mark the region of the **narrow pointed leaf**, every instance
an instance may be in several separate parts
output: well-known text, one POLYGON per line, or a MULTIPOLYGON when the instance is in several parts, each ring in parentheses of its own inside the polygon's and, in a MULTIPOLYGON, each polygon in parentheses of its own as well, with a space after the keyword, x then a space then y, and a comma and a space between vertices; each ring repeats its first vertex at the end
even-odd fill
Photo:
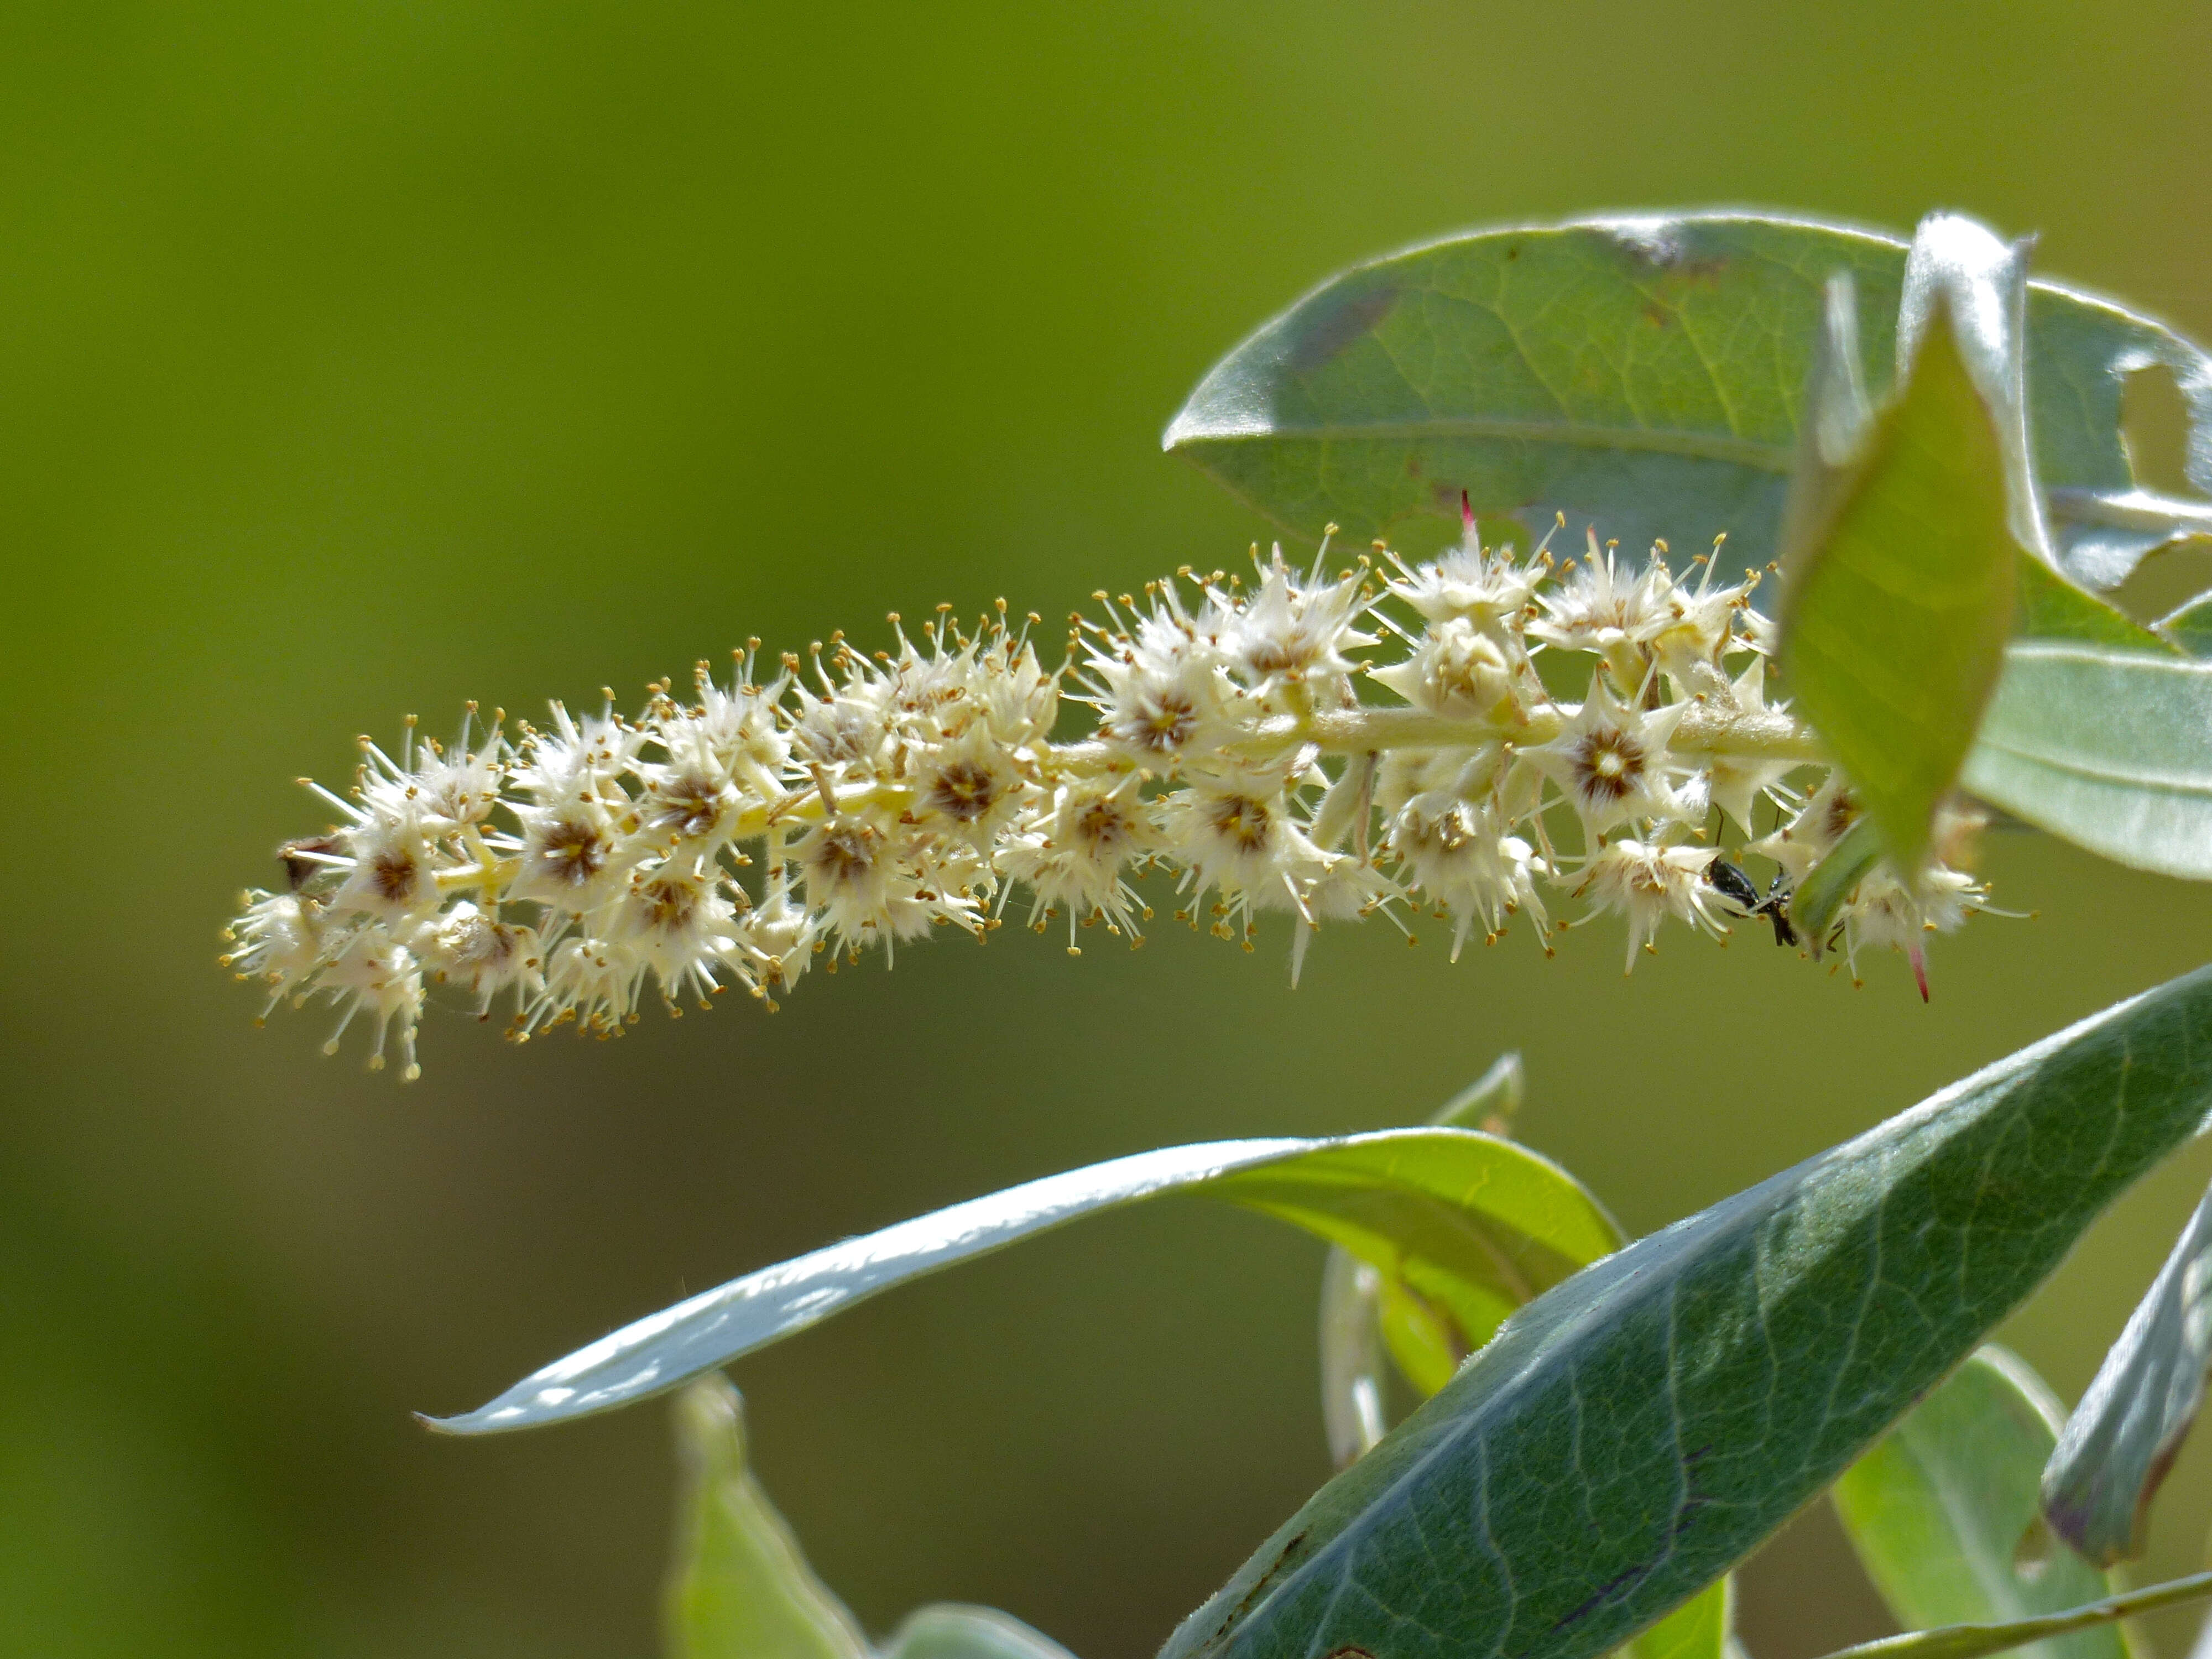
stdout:
POLYGON ((997 1609, 945 1602, 920 1608, 902 1622, 882 1650, 883 1659, 1073 1659, 1066 1649, 1027 1625, 997 1609))
POLYGON ((2118 862, 2158 873, 2212 880, 2212 661, 2036 640, 2014 643, 2007 653, 2005 670, 1961 777, 1965 788, 2014 816, 2118 862))
MULTIPOLYGON (((1241 343, 1207 374, 1167 429, 1164 443, 1297 534, 1310 538, 1329 521, 1364 539, 1417 515, 1456 516, 1462 489, 1479 513, 1541 531, 1559 510, 1634 549, 1657 537, 1694 549, 1724 530, 1751 563, 1771 558, 1828 278, 1841 270, 1854 282, 1864 386, 1877 402, 1889 393, 1907 250, 1902 240, 1839 224, 1740 213, 1695 213, 1494 228, 1458 236, 1358 266, 1324 283, 1241 343)), ((2160 504, 2143 491, 2122 440, 2122 389, 2130 373, 2154 364, 2171 367, 2190 412, 2189 477, 2212 491, 2212 360, 2159 324, 2095 297, 2039 282, 2027 293, 2027 420, 2037 471, 2051 495, 2061 566, 2079 562, 2108 586, 2199 502, 2160 504)))
POLYGON ((1618 1230, 1596 1200, 1554 1164, 1509 1141, 1458 1129, 1425 1127, 1320 1140, 1249 1140, 1161 1149, 1045 1178, 890 1226, 745 1276, 635 1322, 544 1368, 475 1412, 429 1423, 448 1433, 483 1433, 527 1427, 609 1410, 674 1388, 690 1377, 795 1333, 884 1290, 1091 1213, 1174 1191, 1199 1191, 1292 1221, 1362 1256, 1387 1262, 1469 1326, 1492 1322, 1607 1248, 1618 1230))
POLYGON ((869 1659, 869 1647, 848 1609, 813 1574, 789 1528, 747 1468, 742 1402, 735 1389, 718 1377, 696 1384, 677 1402, 678 1439, 684 1474, 676 1561, 666 1593, 666 1626, 671 1659, 869 1659))
POLYGON ((1999 322, 1977 313, 2008 312, 2021 276, 2015 263, 1960 293, 1938 288, 1909 343, 1916 347, 1910 381, 1867 432, 1860 452, 1840 465, 1810 453, 1792 490, 1814 505, 1792 507, 1783 559, 1782 660, 1796 700, 1855 783, 1899 870, 1918 869, 1938 803, 1953 787, 2001 667, 2012 620, 2014 567, 2027 550, 2019 537, 2036 515, 2016 503, 2008 434, 2017 412, 1990 402, 1989 390, 2007 371, 1987 360, 2017 345, 1982 337, 1999 322))
MULTIPOLYGON (((2025 1570, 2015 1560, 2021 1542, 2038 1518, 2039 1477, 2057 1440, 2062 1413, 2047 1388, 2018 1357, 1994 1346, 1981 1349, 1842 1477, 1831 1493, 1834 1506, 1867 1573, 1898 1620, 1908 1629, 2002 1621, 2057 1613, 2110 1595, 2118 1589, 2105 1574, 2063 1550, 2025 1570)), ((2027 1659, 2128 1659, 2129 1649, 2117 1624, 2036 1644, 2027 1659)))
POLYGON ((1166 1644, 1168 1659, 1299 1659, 1354 1648, 1375 1659, 1442 1659, 1474 1651, 1589 1659, 1631 1638, 1718 1577, 1836 1477, 2032 1292, 2112 1199, 2201 1127, 2212 1101, 2212 969, 2186 976, 2033 1046, 1860 1137, 1602 1260, 1522 1310, 1435 1397, 1311 1499, 1166 1644))
POLYGON ((2054 1531, 2087 1560, 2107 1565, 2141 1555, 2147 1547, 2149 1507, 2203 1405, 2208 1365, 2212 1365, 2212 1193, 2207 1193, 2070 1419, 2042 1476, 2042 1508, 2054 1531))
POLYGON ((1381 1272, 1371 1264, 1362 1261, 1339 1246, 1331 1246, 1324 1267, 1319 1321, 1319 1340, 1324 1429, 1334 1467, 1344 1468, 1381 1441, 1387 1430, 1387 1380, 1381 1322, 1381 1272))
POLYGON ((2003 1623, 1957 1625, 1860 1644, 1826 1656, 1826 1659, 1978 1659, 2142 1613, 2212 1596, 2212 1572, 2205 1572, 2120 1595, 2066 1612, 2003 1623))

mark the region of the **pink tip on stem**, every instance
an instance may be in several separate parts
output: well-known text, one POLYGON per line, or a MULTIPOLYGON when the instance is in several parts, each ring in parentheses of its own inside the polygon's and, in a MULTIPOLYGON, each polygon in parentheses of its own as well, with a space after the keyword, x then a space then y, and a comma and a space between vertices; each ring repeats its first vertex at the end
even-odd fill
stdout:
POLYGON ((1472 532, 1475 524, 1475 515, 1472 508, 1468 492, 1463 489, 1462 492, 1462 513, 1463 527, 1472 532))
POLYGON ((1929 991, 1926 971, 1924 951, 1918 945, 1915 945, 1906 951, 1923 1004, 1929 1001, 1929 991))

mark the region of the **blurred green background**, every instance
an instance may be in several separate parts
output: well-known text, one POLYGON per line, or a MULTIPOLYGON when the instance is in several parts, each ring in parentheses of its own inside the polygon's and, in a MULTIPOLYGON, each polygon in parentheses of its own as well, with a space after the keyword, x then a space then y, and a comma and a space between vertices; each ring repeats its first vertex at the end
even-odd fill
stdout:
MULTIPOLYGON (((785 647, 939 599, 1065 613, 1094 588, 1235 556, 1263 527, 1156 443, 1183 392, 1248 328, 1346 262, 1474 222, 1622 206, 1755 201, 1907 225, 1939 204, 2044 234, 2039 264, 2212 332, 2211 14, 2202 4, 796 6, 16 3, 0 9, 0 484, 12 865, 0 1015, 0 1653, 32 1655, 647 1656, 672 1489, 660 1409, 488 1443, 434 1440, 407 1413, 470 1407, 533 1366, 691 1288, 1000 1183, 1164 1141, 1413 1121, 1510 1045, 1528 1056, 1528 1139, 1581 1173, 1639 1231, 1697 1208, 2204 954, 2212 893, 2132 876, 2025 836, 1991 844, 1998 897, 2039 917, 1983 921, 1936 948, 1929 1007, 1892 957, 1858 990, 1746 935, 1724 953, 1680 939, 1625 983, 1612 927, 1541 961, 1524 933, 1456 966, 1378 926, 1324 938, 1293 994, 1279 928, 1255 957, 1164 928, 1143 955, 1063 952, 1019 933, 805 984, 773 1020, 746 1005, 601 1044, 506 1045, 451 1010, 428 1023, 420 1085, 319 1058, 320 1014, 251 1025, 258 999, 215 969, 217 926, 279 839, 323 820, 289 779, 347 775, 355 732, 447 724, 470 696, 520 710, 641 684, 757 634, 785 647)), ((763 1475, 824 1572, 878 1632, 927 1597, 1001 1603, 1094 1659, 1145 1654, 1326 1474, 1311 1358, 1320 1247, 1259 1218, 1181 1202, 1097 1222, 893 1297, 742 1366, 763 1475)), ((2202 1151, 2149 1182, 2095 1233, 2011 1336, 2071 1399, 2212 1169, 2202 1151)), ((1743 1623, 1759 1659, 1799 1659, 1883 1625, 1817 1513, 1753 1567, 1743 1623)), ((2197 1446, 2160 1513, 2156 1571, 2195 1565, 2212 1514, 2212 1451, 2197 1446)))

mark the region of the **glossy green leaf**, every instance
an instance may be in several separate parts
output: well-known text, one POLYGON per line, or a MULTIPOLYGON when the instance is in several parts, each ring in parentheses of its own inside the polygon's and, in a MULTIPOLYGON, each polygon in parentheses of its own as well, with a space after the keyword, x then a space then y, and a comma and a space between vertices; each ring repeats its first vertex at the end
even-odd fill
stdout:
MULTIPOLYGON (((1850 777, 1899 870, 1919 868, 1938 803, 1952 789, 2000 670, 2012 624, 2014 566, 2044 543, 2019 433, 2019 348, 2013 318, 2025 302, 2024 259, 1976 225, 1940 217, 1923 230, 1907 295, 1924 313, 1907 331, 1911 370, 1893 402, 1855 434, 1844 417, 1823 437, 1824 419, 1812 420, 1784 520, 1781 660, 1796 702, 1850 777)), ((1816 411, 1845 383, 1826 365, 1856 354, 1847 307, 1835 307, 1813 389, 1816 411)))
MULTIPOLYGON (((2016 1560, 2021 1541, 2038 1519, 2039 1478, 2057 1438, 2062 1413, 2046 1387, 2019 1358, 1995 1346, 1982 1348, 1842 1477, 1831 1493, 1835 1508, 1867 1573, 1898 1620, 1908 1629, 2002 1621, 2062 1612, 2111 1595, 2118 1588, 2094 1567, 2060 1550, 2024 1569, 2016 1560)), ((2129 1649, 2118 1626, 2107 1625, 2036 1645, 2029 1659, 2128 1659, 2129 1649)))
POLYGON ((2041 1480, 2042 1509, 2054 1531, 2086 1559, 2106 1565, 2141 1555, 2147 1547, 2149 1507, 2203 1405, 2208 1366, 2212 1366, 2212 1193, 2207 1194, 2067 1424, 2041 1480))
POLYGON ((696 1383, 677 1401, 678 1439, 684 1480, 675 1566, 665 1593, 666 1632, 671 1659, 868 1659, 869 1647, 848 1609, 812 1573, 797 1541, 748 1468, 742 1402, 735 1389, 719 1377, 696 1383))
POLYGON ((2112 1198, 2198 1129, 2212 1103, 2212 969, 2168 984, 2022 1051, 1872 1131, 1602 1260, 1516 1315, 1443 1391, 1312 1498, 1166 1644, 1169 1658, 1297 1659, 1354 1648, 1376 1659, 1430 1659, 1496 1650, 1542 1659, 1589 1659, 1631 1638, 1718 1577, 1838 1476, 2031 1293, 2112 1198))
POLYGON ((1072 1659, 1066 1649, 1024 1623, 994 1608, 942 1602, 921 1608, 903 1621, 883 1650, 884 1659, 1072 1659))
POLYGON ((2160 633, 2192 657, 2212 657, 2212 592, 2196 596, 2159 622, 2160 633))
POLYGON ((1425 1127, 1320 1140, 1249 1140, 1159 1149, 1030 1182, 881 1230, 743 1277, 635 1322, 535 1373, 477 1411, 429 1423, 450 1433, 484 1433, 532 1426, 605 1411, 667 1390, 699 1374, 805 1328, 880 1291, 1091 1213, 1174 1191, 1199 1191, 1291 1221, 1365 1259, 1385 1263, 1469 1328, 1491 1323, 1608 1248, 1618 1230, 1600 1204, 1554 1164, 1511 1142, 1463 1130, 1425 1127))
MULTIPOLYGON (((1899 239, 1837 224, 1743 213, 1698 213, 1504 228, 1458 236, 1358 266, 1324 283, 1241 343, 1207 374, 1168 428, 1163 442, 1297 534, 1310 538, 1333 520, 1362 540, 1424 514, 1455 517, 1463 489, 1479 511, 1540 532, 1559 510, 1634 549, 1658 537, 1695 549, 1723 531, 1751 563, 1771 557, 1829 276, 1846 272, 1855 289, 1863 381, 1878 401, 1890 388, 1907 247, 1899 239)), ((2037 469, 2051 494, 2062 562, 2080 578, 2109 586, 2204 503, 2165 502, 2142 491, 2121 437, 2121 390, 2130 373, 2153 364, 2171 367, 2190 412, 2189 478, 2212 492, 2212 360, 2159 324, 2088 295, 2040 282, 2028 293, 2027 394, 2037 469)))
POLYGON ((1835 1651, 1825 1659, 1976 1659, 2162 1608, 2212 1596, 2212 1572, 2204 1572, 2126 1593, 2066 1612, 2003 1623, 1957 1625, 1872 1641, 1835 1651))
POLYGON ((2003 674, 1961 775, 1970 792, 2028 823, 2127 866, 2174 876, 2212 880, 2212 661, 2035 640, 2016 642, 2008 650, 2003 674))

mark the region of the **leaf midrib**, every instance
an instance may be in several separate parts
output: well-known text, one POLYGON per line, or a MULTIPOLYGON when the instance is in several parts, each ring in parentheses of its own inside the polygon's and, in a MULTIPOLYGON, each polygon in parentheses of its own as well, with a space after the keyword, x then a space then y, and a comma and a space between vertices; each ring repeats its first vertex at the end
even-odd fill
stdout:
POLYGON ((1312 424, 1281 423, 1259 430, 1173 430, 1166 446, 1171 452, 1204 445, 1279 442, 1288 438, 1315 441, 1447 438, 1488 438, 1547 442, 1565 446, 1659 453, 1723 461, 1785 477, 1790 470, 1793 453, 1790 447, 1721 434, 1613 427, 1590 423, 1483 417, 1449 417, 1354 423, 1312 424))

